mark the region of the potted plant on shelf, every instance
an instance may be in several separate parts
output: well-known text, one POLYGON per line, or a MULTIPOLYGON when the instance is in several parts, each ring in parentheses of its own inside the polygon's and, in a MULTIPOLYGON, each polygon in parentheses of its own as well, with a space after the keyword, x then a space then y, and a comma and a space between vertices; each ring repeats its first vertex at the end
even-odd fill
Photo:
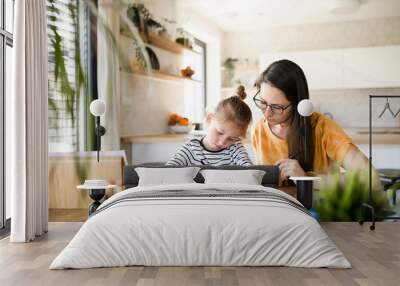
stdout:
POLYGON ((192 37, 188 32, 183 29, 184 28, 179 27, 178 29, 177 27, 177 34, 178 36, 175 41, 180 44, 190 49, 194 48, 193 47, 193 40, 191 39, 192 37))
POLYGON ((233 79, 235 75, 235 66, 239 59, 235 58, 228 57, 223 63, 223 70, 225 71, 225 75, 224 80, 225 84, 224 85, 229 87, 233 85, 233 79))
POLYGON ((151 18, 146 21, 147 29, 149 34, 155 34, 159 35, 161 31, 165 29, 165 27, 160 23, 152 18, 151 18))
POLYGON ((159 22, 155 18, 145 6, 144 4, 138 3, 134 3, 128 8, 127 13, 128 17, 132 22, 139 30, 139 31, 144 32, 146 36, 150 34, 158 34, 166 28, 159 22))
POLYGON ((164 24, 163 23, 163 28, 159 31, 160 36, 170 39, 174 38, 174 35, 171 35, 169 32, 169 30, 171 31, 176 31, 176 21, 165 18, 163 18, 162 21, 164 24), (169 27, 169 29, 168 29, 167 27, 169 27))
POLYGON ((127 10, 127 16, 131 21, 136 28, 140 31, 144 30, 143 29, 142 25, 141 20, 140 12, 137 4, 132 4, 127 10))

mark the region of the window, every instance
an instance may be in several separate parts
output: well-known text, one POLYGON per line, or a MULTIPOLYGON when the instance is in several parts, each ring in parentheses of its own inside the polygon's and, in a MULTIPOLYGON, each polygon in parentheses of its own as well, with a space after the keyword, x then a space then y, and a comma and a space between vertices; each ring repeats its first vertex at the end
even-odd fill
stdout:
POLYGON ((14 16, 13 18, 14 12, 14 0, 5 0, 5 27, 4 25, 6 31, 12 34, 13 32, 13 24, 14 16))
POLYGON ((200 53, 200 55, 197 59, 198 63, 197 65, 199 69, 198 75, 199 79, 202 83, 201 90, 202 88, 201 96, 203 99, 203 107, 202 114, 204 117, 205 113, 205 109, 207 105, 207 90, 206 73, 207 65, 206 67, 207 53, 206 43, 196 38, 194 38, 194 50, 195 50, 200 53))
POLYGON ((77 151, 79 147, 78 125, 79 119, 79 91, 77 91, 76 76, 76 66, 75 59, 76 47, 75 42, 79 35, 76 24, 74 21, 73 14, 77 15, 78 9, 78 4, 76 0, 47 0, 48 43, 49 59, 48 67, 49 69, 49 89, 48 93, 49 99, 49 110, 48 114, 49 124, 48 136, 49 140, 49 151, 77 151), (58 74, 58 79, 56 83, 55 73, 56 63, 60 68, 58 74))
POLYGON ((192 78, 196 83, 191 82, 185 83, 184 90, 185 97, 184 98, 184 102, 185 116, 189 118, 194 123, 203 123, 203 120, 206 113, 206 91, 207 87, 206 78, 206 43, 194 37, 193 49, 196 53, 190 52, 188 55, 184 54, 183 62, 183 66, 190 66, 196 71, 192 78))
MULTIPOLYGON (((96 62, 93 58, 97 44, 96 39, 91 39, 96 28, 85 1, 69 0, 47 0, 49 67, 49 152, 56 152, 94 150, 94 137, 93 118, 89 115, 88 106, 92 99, 96 97, 97 80, 94 75, 97 69, 96 62), (65 81, 60 80, 60 72, 57 83, 55 77, 55 66, 61 66, 60 63, 64 63, 61 73, 65 81), (82 93, 83 86, 88 92, 82 93), (86 82, 82 79, 87 75, 86 82), (67 88, 65 85, 67 79, 67 88)), ((92 2, 97 4, 97 0, 92 2)))
POLYGON ((11 215, 10 210, 10 194, 6 192, 5 183, 5 137, 6 126, 5 121, 5 111, 6 99, 11 93, 11 79, 13 63, 12 61, 13 33, 14 9, 14 0, 0 0, 0 230, 0 237, 5 233, 9 233, 10 219, 11 215))

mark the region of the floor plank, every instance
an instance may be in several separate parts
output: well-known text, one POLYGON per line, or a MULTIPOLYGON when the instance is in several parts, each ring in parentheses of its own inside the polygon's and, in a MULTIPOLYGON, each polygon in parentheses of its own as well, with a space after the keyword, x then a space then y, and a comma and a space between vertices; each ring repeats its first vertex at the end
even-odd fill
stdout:
POLYGON ((323 227, 331 238, 345 254, 352 264, 353 269, 315 269, 280 267, 128 267, 108 268, 77 270, 65 270, 49 271, 48 267, 57 254, 64 248, 81 226, 81 222, 51 222, 47 234, 28 244, 10 243, 8 237, 0 241, 0 285, 106 285, 169 286, 192 285, 196 286, 223 285, 235 286, 294 285, 298 286, 305 285, 309 286, 328 285, 360 285, 364 286, 399 285, 400 261, 400 222, 383 222, 377 223, 377 228, 373 232, 368 229, 368 224, 360 226, 356 223, 322 223, 323 227))
POLYGON ((88 216, 88 209, 49 209, 49 221, 52 222, 83 222, 87 220, 88 216))

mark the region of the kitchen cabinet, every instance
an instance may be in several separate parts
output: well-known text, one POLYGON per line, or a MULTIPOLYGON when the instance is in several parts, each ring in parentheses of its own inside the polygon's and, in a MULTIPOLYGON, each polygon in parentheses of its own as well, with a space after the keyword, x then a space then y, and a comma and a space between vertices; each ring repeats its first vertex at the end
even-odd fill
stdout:
POLYGON ((370 88, 400 87, 400 46, 395 46, 369 47, 365 47, 345 49, 320 50, 291 52, 267 53, 260 56, 260 67, 263 71, 268 65, 274 61, 282 59, 288 59, 293 61, 301 66, 308 80, 309 88, 314 90, 331 89, 370 88))
POLYGON ((343 49, 343 88, 364 88, 375 87, 379 88, 388 87, 396 87, 400 86, 400 46, 388 46, 384 47, 370 47, 350 49, 343 49))

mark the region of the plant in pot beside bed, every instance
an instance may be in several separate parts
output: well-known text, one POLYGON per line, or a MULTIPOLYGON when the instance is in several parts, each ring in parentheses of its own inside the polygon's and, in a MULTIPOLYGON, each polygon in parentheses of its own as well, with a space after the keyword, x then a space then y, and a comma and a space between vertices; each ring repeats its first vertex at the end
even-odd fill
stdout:
MULTIPOLYGON (((348 170, 343 176, 337 171, 331 171, 328 174, 322 177, 320 186, 319 197, 315 204, 315 208, 323 221, 357 221, 363 218, 362 209, 362 204, 367 203, 369 194, 369 175, 368 171, 362 170, 348 170)), ((387 196, 381 189, 380 184, 378 179, 374 179, 372 190, 372 205, 374 206, 377 216, 381 217, 389 213, 387 196)), ((374 174, 373 178, 378 178, 374 174)))

